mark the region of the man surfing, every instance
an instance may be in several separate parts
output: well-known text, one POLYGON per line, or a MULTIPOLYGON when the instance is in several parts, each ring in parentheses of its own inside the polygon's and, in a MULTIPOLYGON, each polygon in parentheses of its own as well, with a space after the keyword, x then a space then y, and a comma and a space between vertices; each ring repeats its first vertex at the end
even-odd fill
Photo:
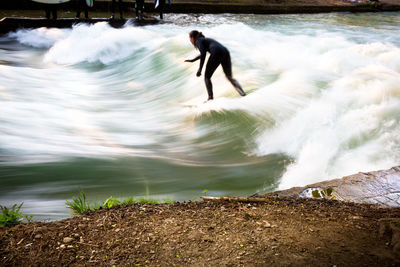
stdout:
POLYGON ((200 51, 200 55, 193 59, 189 60, 185 60, 185 62, 194 62, 200 59, 200 65, 196 76, 200 78, 206 55, 206 51, 210 53, 210 56, 207 63, 205 73, 205 82, 208 94, 208 99, 206 101, 213 100, 213 88, 211 78, 217 67, 221 64, 227 79, 229 80, 236 90, 241 96, 245 96, 246 94, 241 87, 238 81, 232 77, 232 71, 230 54, 227 48, 218 42, 210 38, 206 38, 202 33, 197 31, 198 30, 194 30, 189 33, 189 38, 191 43, 200 51))

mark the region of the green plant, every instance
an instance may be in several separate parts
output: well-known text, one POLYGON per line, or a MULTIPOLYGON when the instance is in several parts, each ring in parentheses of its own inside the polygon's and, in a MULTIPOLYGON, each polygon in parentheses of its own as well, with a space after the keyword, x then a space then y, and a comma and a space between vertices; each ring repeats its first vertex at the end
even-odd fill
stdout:
POLYGON ((82 214, 87 211, 90 210, 91 210, 89 202, 87 202, 85 193, 80 189, 79 190, 79 196, 77 197, 72 196, 72 200, 70 203, 67 199, 66 202, 66 206, 70 209, 75 213, 78 214, 82 214))
POLYGON ((29 224, 32 220, 34 215, 24 215, 24 217, 27 221, 29 224))
POLYGON ((22 212, 21 214, 20 210, 23 204, 22 202, 20 205, 14 204, 10 209, 4 206, 2 206, 0 205, 1 212, 0 219, 0 226, 2 227, 7 226, 11 226, 17 224, 21 221, 22 221, 23 217, 22 212))
POLYGON ((124 200, 123 200, 122 204, 127 205, 134 204, 136 202, 134 198, 132 197, 130 197, 128 198, 124 200))
POLYGON ((112 207, 120 204, 121 203, 118 199, 114 198, 111 196, 103 203, 102 207, 105 208, 112 208, 112 207))
POLYGON ((169 199, 161 200, 161 201, 153 199, 142 198, 136 199, 134 197, 130 197, 122 201, 122 204, 126 205, 135 204, 133 203, 151 204, 157 204, 164 203, 171 204, 175 202, 174 200, 169 199))
POLYGON ((138 203, 149 204, 157 204, 161 203, 157 200, 144 198, 141 198, 137 200, 138 203))

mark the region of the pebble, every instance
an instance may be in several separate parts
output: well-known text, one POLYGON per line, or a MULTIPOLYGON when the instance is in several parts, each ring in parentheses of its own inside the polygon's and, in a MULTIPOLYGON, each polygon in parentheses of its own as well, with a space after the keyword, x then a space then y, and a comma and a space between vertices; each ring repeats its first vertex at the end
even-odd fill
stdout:
POLYGON ((264 224, 262 225, 266 228, 271 228, 272 227, 270 223, 266 221, 263 221, 264 224))
POLYGON ((69 243, 73 241, 74 239, 70 237, 65 237, 63 240, 64 243, 69 243))
POLYGON ((42 238, 42 235, 40 234, 36 234, 38 235, 34 235, 36 236, 33 238, 38 239, 42 238))
POLYGON ((38 227, 34 230, 39 231, 43 231, 47 230, 47 227, 43 226, 42 227, 38 227))

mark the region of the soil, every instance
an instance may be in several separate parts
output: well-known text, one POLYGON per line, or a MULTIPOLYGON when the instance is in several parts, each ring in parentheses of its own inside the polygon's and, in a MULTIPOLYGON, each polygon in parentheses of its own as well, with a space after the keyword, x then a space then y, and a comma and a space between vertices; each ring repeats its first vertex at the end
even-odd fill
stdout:
POLYGON ((22 224, 13 227, 0 229, 0 266, 175 266, 371 266, 398 266, 400 262, 400 236, 399 232, 400 208, 384 208, 372 205, 348 203, 331 200, 267 196, 263 202, 215 201, 165 204, 136 204, 92 212, 57 222, 37 222, 22 224))

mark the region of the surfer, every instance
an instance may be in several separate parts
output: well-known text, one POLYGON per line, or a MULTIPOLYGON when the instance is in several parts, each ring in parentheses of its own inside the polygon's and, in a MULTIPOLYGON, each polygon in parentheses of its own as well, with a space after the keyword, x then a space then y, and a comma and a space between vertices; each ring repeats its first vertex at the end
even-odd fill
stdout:
POLYGON ((135 6, 136 12, 136 19, 143 19, 144 2, 144 0, 136 0, 135 6), (139 14, 140 11, 140 16, 139 14))
POLYGON ((200 77, 206 56, 206 52, 210 52, 210 56, 207 63, 205 73, 205 82, 208 94, 208 100, 213 100, 213 88, 211 78, 213 74, 219 65, 222 65, 222 67, 227 79, 229 80, 236 90, 241 96, 245 96, 246 94, 241 87, 237 80, 232 77, 232 71, 230 54, 227 48, 218 42, 210 38, 206 38, 202 33, 194 30, 189 33, 189 38, 191 43, 200 51, 200 55, 193 59, 189 60, 185 60, 185 62, 194 62, 200 59, 200 65, 196 76, 200 77))
MULTIPOLYGON (((112 0, 111 10, 112 12, 111 19, 114 19, 115 17, 114 12, 115 14, 115 4, 116 0, 112 0)), ((120 20, 121 19, 123 19, 122 3, 122 0, 117 1, 119 2, 120 20)))
POLYGON ((85 14, 85 18, 87 19, 89 18, 88 15, 88 7, 85 0, 76 0, 76 5, 77 11, 75 19, 79 19, 80 18, 80 14, 82 10, 82 8, 85 14))

